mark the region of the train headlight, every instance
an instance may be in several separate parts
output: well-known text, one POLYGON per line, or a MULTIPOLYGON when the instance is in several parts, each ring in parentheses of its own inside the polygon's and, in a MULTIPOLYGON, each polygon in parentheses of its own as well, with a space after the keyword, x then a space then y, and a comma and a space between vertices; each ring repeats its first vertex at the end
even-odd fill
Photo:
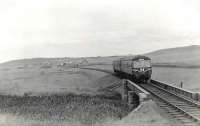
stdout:
POLYGON ((140 68, 140 71, 144 71, 144 68, 140 68))
POLYGON ((135 69, 135 72, 139 72, 140 70, 139 69, 135 69))

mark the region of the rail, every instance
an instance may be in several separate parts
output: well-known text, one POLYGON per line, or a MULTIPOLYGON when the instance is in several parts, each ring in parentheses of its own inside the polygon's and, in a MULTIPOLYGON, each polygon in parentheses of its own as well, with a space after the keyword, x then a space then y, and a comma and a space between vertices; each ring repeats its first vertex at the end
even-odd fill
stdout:
MULTIPOLYGON (((132 106, 137 106, 143 102, 148 100, 150 99, 154 99, 158 104, 161 108, 163 108, 171 115, 176 119, 180 121, 186 126, 195 126, 200 125, 200 94, 195 92, 190 91, 177 87, 155 80, 150 80, 152 81, 148 84, 136 84, 130 80, 124 79, 122 85, 123 83, 123 88, 122 99, 127 102, 130 108, 135 108, 132 106)), ((113 85, 108 88, 113 88, 118 87, 118 84, 113 84, 113 85)), ((105 70, 96 69, 91 69, 96 70, 104 72, 109 72, 105 70)))
POLYGON ((94 68, 82 67, 79 68, 81 69, 85 69, 98 71, 107 73, 112 74, 114 74, 113 71, 109 70, 102 69, 94 68))
POLYGON ((189 100, 191 100, 196 103, 199 104, 200 104, 200 94, 195 92, 193 92, 177 87, 167 84, 166 84, 162 82, 160 82, 156 80, 151 80, 152 85, 159 87, 168 91, 176 95, 178 95, 185 98, 189 100))
POLYGON ((200 125, 200 106, 199 106, 193 102, 182 97, 182 96, 172 93, 165 89, 158 87, 160 86, 154 86, 156 85, 151 83, 149 84, 141 84, 141 86, 150 92, 154 97, 152 97, 157 103, 161 108, 163 108, 176 119, 181 121, 185 126, 195 126, 200 125))
MULTIPOLYGON (((191 100, 197 104, 199 104, 200 106, 200 93, 189 91, 182 88, 176 87, 162 82, 155 80, 151 80, 151 83, 155 86, 157 86, 166 90, 172 93, 180 96, 185 98, 189 100, 191 100)), ((87 68, 85 67, 80 69, 86 69, 99 71, 107 73, 112 74, 114 75, 113 71, 109 70, 94 68, 87 68)))

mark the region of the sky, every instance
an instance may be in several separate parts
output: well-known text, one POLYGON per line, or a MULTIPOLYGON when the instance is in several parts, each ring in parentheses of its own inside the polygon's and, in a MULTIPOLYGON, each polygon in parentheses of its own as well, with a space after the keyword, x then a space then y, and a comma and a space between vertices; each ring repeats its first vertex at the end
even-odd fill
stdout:
POLYGON ((200 45, 200 0, 1 0, 0 3, 0 62, 4 62, 9 60, 25 58, 44 57, 68 57, 103 56, 115 55, 134 54, 140 54, 160 49, 181 46, 196 45, 200 45))

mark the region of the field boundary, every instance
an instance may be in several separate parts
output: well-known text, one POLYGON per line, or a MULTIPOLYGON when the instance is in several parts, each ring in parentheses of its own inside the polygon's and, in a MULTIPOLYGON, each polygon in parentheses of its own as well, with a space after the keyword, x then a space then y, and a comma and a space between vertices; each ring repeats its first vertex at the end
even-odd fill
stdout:
POLYGON ((189 65, 185 64, 183 65, 179 64, 181 65, 177 64, 163 63, 153 63, 152 65, 153 67, 157 67, 170 68, 179 68, 192 69, 200 69, 200 65, 191 65, 187 64, 189 65))

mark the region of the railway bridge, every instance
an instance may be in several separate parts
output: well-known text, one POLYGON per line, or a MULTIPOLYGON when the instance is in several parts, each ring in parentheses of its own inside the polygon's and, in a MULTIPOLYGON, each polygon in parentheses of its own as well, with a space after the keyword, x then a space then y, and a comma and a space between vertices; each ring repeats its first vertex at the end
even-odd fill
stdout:
MULTIPOLYGON (((200 124, 200 94, 198 93, 189 91, 178 87, 172 86, 168 84, 160 82, 156 80, 151 80, 150 83, 146 84, 147 83, 140 84, 132 82, 131 80, 123 79, 121 83, 115 83, 108 87, 106 88, 110 88, 112 90, 119 87, 123 87, 122 100, 126 102, 127 102, 130 107, 131 108, 140 104, 148 100, 153 99, 157 104, 161 108, 174 118, 181 122, 183 125, 188 126, 199 126, 200 124)), ((107 70, 92 68, 83 68, 86 69, 95 70, 105 72, 111 74, 114 72, 107 70)))

